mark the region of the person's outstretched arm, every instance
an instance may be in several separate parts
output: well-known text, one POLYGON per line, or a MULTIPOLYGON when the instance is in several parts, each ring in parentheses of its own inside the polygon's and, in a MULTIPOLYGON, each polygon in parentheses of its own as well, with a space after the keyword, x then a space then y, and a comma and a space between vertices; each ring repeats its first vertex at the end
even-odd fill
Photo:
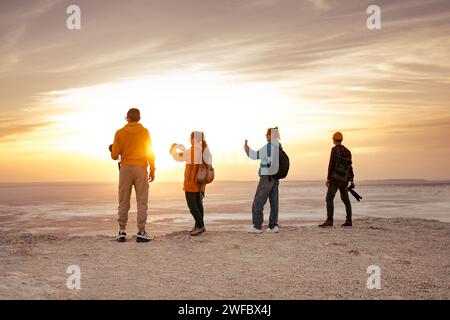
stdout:
POLYGON ((259 160, 260 158, 260 154, 263 149, 263 148, 257 151, 254 150, 248 146, 248 140, 245 140, 245 144, 244 149, 248 157, 253 160, 259 160))

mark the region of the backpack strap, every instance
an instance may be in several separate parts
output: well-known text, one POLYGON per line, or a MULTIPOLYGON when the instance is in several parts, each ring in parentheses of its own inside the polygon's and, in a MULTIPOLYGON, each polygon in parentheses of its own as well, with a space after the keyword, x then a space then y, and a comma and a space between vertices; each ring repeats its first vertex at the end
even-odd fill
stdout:
MULTIPOLYGON (((201 142, 202 150, 201 157, 202 161, 202 165, 206 165, 203 155, 204 151, 206 148, 204 140, 204 134, 202 131, 202 138, 201 142)), ((202 184, 200 183, 198 184, 199 188, 199 192, 198 190, 200 197, 201 201, 203 200, 204 196, 204 194, 202 192, 202 184)))
MULTIPOLYGON (((271 158, 272 152, 271 148, 272 146, 270 142, 266 144, 266 154, 268 158, 271 158)), ((265 164, 261 163, 260 166, 262 168, 270 168, 272 163, 272 161, 268 162, 270 163, 265 164)), ((259 154, 258 157, 259 159, 259 154)))

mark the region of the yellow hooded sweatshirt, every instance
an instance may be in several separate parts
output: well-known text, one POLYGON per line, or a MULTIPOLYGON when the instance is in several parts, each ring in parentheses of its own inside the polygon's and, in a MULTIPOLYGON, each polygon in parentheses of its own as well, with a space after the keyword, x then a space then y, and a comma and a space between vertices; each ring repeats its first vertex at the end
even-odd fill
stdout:
POLYGON ((152 144, 149 131, 138 122, 130 122, 121 129, 116 132, 112 149, 111 156, 113 160, 117 160, 120 154, 121 158, 121 165, 138 166, 146 168, 150 164, 151 170, 155 169, 154 163, 155 159, 152 149, 152 144))

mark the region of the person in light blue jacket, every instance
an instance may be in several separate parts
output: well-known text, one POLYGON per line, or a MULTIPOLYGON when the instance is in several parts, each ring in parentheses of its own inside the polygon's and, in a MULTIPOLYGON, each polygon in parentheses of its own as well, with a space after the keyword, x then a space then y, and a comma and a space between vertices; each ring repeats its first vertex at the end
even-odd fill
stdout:
POLYGON ((269 198, 270 206, 269 228, 265 231, 272 233, 279 233, 278 222, 279 200, 279 179, 272 177, 278 172, 279 166, 279 152, 281 145, 279 141, 280 137, 278 127, 267 129, 266 137, 267 141, 266 145, 257 151, 256 151, 249 147, 248 140, 245 140, 245 144, 244 149, 248 157, 253 160, 260 160, 259 174, 260 178, 252 206, 252 217, 253 225, 248 232, 258 234, 262 233, 262 227, 264 219, 264 206, 269 198))

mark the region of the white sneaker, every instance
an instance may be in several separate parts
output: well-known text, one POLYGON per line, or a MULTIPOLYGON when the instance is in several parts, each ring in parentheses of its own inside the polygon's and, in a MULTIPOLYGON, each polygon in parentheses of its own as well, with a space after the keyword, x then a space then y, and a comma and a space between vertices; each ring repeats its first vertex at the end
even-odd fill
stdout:
POLYGON ((124 230, 120 230, 118 236, 116 237, 116 241, 119 242, 126 242, 126 237, 127 235, 125 231, 124 230))
POLYGON ((263 231, 259 229, 256 229, 256 228, 252 226, 248 231, 248 233, 255 234, 261 234, 263 231))
POLYGON ((142 232, 139 232, 136 237, 136 242, 141 243, 149 242, 155 239, 154 238, 154 237, 150 235, 146 232, 140 233, 142 232))
POLYGON ((267 228, 266 231, 268 233, 278 233, 279 231, 279 230, 278 226, 273 227, 275 228, 267 228))

